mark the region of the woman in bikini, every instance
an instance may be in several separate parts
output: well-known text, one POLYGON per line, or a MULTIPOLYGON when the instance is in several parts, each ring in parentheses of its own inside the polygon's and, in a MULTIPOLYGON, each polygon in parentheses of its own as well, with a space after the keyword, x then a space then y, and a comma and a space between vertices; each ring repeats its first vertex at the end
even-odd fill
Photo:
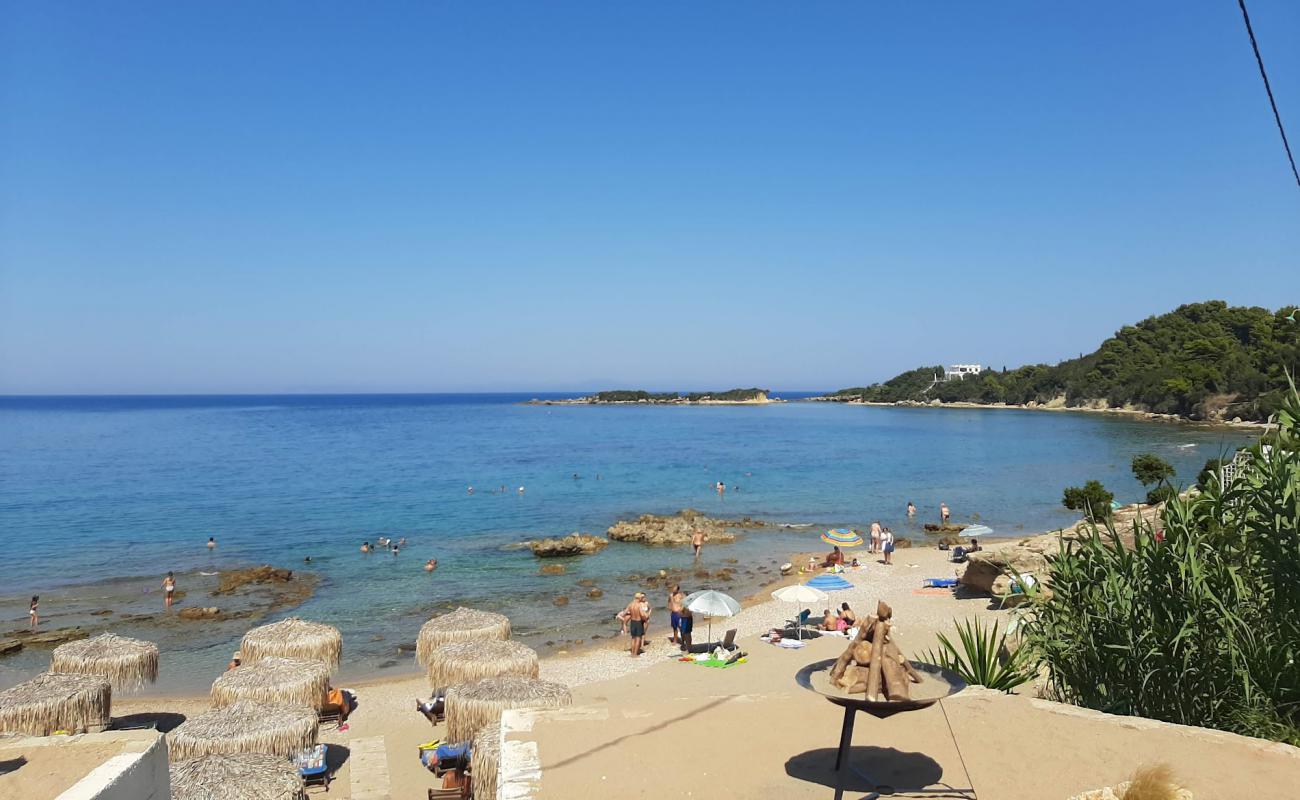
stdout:
POLYGON ((169 608, 173 605, 174 594, 176 587, 176 583, 173 572, 168 571, 167 575, 162 583, 162 587, 165 593, 165 607, 169 608))
POLYGON ((30 602, 29 609, 30 629, 36 629, 39 623, 39 616, 38 612, 39 596, 33 596, 30 602))

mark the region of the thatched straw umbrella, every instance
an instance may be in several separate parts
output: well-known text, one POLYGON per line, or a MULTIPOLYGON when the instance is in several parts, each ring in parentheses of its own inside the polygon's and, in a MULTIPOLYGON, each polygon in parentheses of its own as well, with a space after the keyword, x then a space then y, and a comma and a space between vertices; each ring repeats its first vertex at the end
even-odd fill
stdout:
POLYGON ((64 730, 76 733, 106 727, 111 720, 111 685, 104 676, 47 672, 0 693, 0 732, 23 733, 43 737, 57 730, 64 730))
POLYGON ((51 666, 51 672, 77 673, 106 677, 115 690, 132 690, 157 680, 159 661, 159 647, 151 642, 105 633, 100 636, 66 643, 54 648, 51 666))
POLYGON ((539 673, 538 655, 534 650, 520 643, 508 641, 474 641, 452 642, 438 646, 430 652, 427 673, 432 686, 438 688, 474 681, 489 677, 510 676, 536 678, 539 673))
POLYGON ((284 620, 255 628, 247 632, 241 642, 240 649, 244 665, 254 664, 267 657, 289 658, 321 661, 332 671, 338 667, 342 646, 342 638, 339 629, 327 625, 291 617, 284 620))
POLYGON ((289 705, 304 705, 316 710, 321 709, 329 683, 329 670, 321 662, 296 659, 273 658, 267 657, 253 665, 243 665, 224 673, 213 682, 211 689, 211 696, 214 706, 223 707, 240 700, 248 700, 289 705))
POLYGON ((477 800, 496 800, 503 735, 501 724, 499 721, 483 727, 474 738, 471 755, 471 770, 472 796, 477 800))
POLYGON ((283 757, 262 754, 214 755, 172 764, 170 771, 172 800, 283 800, 303 800, 307 797, 301 777, 291 761, 283 757))
POLYGON ((445 703, 448 740, 454 742, 467 741, 486 725, 499 720, 506 709, 559 707, 571 705, 572 700, 568 688, 561 684, 533 679, 509 676, 489 678, 470 683, 449 687, 445 703))
POLYGON ((291 706, 250 701, 239 701, 223 708, 210 710, 189 719, 167 734, 169 757, 174 761, 193 759, 212 754, 258 753, 271 755, 290 756, 316 743, 319 727, 318 712, 306 706, 291 706))
POLYGON ((417 659, 420 664, 427 667, 430 653, 436 646, 455 641, 508 640, 511 633, 510 619, 500 614, 459 607, 455 611, 435 617, 421 627, 417 640, 417 659))

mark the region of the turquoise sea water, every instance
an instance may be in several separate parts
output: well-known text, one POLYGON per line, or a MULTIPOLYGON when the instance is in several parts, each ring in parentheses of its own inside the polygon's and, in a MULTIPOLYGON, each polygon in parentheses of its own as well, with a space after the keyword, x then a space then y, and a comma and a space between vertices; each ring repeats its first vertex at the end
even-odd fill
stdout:
MULTIPOLYGON (((745 565, 770 564, 797 550, 823 548, 815 533, 828 526, 861 526, 876 518, 921 541, 903 515, 909 499, 920 508, 917 522, 936 521, 939 501, 947 501, 956 521, 978 520, 1009 536, 1060 527, 1075 518, 1059 506, 1062 487, 1098 477, 1127 502, 1144 494, 1127 470, 1132 454, 1150 450, 1173 462, 1187 482, 1206 459, 1249 438, 1246 433, 1097 415, 1018 411, 856 407, 816 403, 699 407, 523 405, 528 395, 238 397, 0 398, 0 526, 6 541, 4 577, 0 584, 0 632, 25 623, 27 595, 41 593, 43 611, 57 626, 60 598, 137 593, 141 604, 155 604, 153 588, 166 570, 176 570, 185 588, 203 584, 198 573, 261 562, 310 570, 321 577, 318 592, 296 613, 341 626, 346 636, 347 671, 408 664, 394 650, 437 608, 457 603, 507 610, 524 639, 540 644, 601 630, 631 590, 627 574, 689 563, 688 552, 615 543, 596 556, 568 562, 568 575, 546 578, 529 552, 502 548, 523 539, 581 531, 600 533, 617 519, 694 507, 710 514, 815 526, 751 533, 736 545, 706 548, 707 567, 735 557, 745 565), (382 535, 409 538, 403 553, 361 556, 358 545, 382 535), (602 601, 587 600, 575 581, 590 577, 607 591, 602 601), (719 479, 734 488, 720 499, 712 488, 719 479), (431 576, 420 567, 432 555, 441 565, 431 576), (560 593, 572 598, 564 609, 551 604, 560 593), (204 547, 210 534, 220 545, 214 553, 204 547)), ((209 670, 228 657, 232 636, 175 635, 176 664, 209 670)), ((0 663, 0 686, 40 666, 34 651, 0 663)), ((178 669, 162 685, 180 687, 189 669, 178 669)))

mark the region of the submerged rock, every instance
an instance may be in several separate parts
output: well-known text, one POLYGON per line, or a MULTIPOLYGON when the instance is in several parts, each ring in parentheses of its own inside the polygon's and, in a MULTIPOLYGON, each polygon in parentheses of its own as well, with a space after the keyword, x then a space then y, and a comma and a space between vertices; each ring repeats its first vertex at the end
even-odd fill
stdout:
POLYGON ((530 541, 527 544, 535 557, 546 558, 595 554, 608 545, 608 539, 576 532, 561 538, 548 538, 530 541))
POLYGON ((586 594, 587 597, 591 599, 597 599, 603 597, 604 593, 600 588, 591 588, 586 594))
POLYGON ((546 564, 541 567, 538 574, 552 576, 561 575, 566 572, 566 567, 562 564, 546 564))
POLYGON ((269 565, 262 565, 256 567, 226 571, 221 573, 218 586, 214 593, 216 595, 228 594, 248 585, 275 583, 287 583, 293 580, 293 571, 288 569, 276 568, 269 565))
POLYGON ((566 596, 557 596, 553 601, 554 606, 565 606, 569 604, 569 598, 566 596))
POLYGON ((216 619, 221 617, 222 613, 220 609, 216 607, 189 607, 181 610, 178 615, 181 619, 190 620, 201 620, 216 619))

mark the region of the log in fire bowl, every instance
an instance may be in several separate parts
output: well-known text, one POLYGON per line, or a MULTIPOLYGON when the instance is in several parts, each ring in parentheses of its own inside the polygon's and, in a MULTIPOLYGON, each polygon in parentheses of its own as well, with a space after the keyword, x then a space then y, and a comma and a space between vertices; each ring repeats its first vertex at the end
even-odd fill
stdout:
MULTIPOLYGON (((935 665, 914 661, 909 663, 922 680, 913 690, 917 696, 905 700, 869 699, 863 694, 850 694, 831 681, 830 674, 838 659, 827 659, 806 665, 796 675, 796 682, 804 688, 821 695, 834 704, 845 708, 835 768, 838 772, 845 766, 851 745, 856 713, 861 712, 883 719, 897 714, 926 708, 964 689, 967 684, 957 674, 935 665)), ((874 785, 876 794, 892 794, 893 788, 854 768, 855 774, 874 785)))

